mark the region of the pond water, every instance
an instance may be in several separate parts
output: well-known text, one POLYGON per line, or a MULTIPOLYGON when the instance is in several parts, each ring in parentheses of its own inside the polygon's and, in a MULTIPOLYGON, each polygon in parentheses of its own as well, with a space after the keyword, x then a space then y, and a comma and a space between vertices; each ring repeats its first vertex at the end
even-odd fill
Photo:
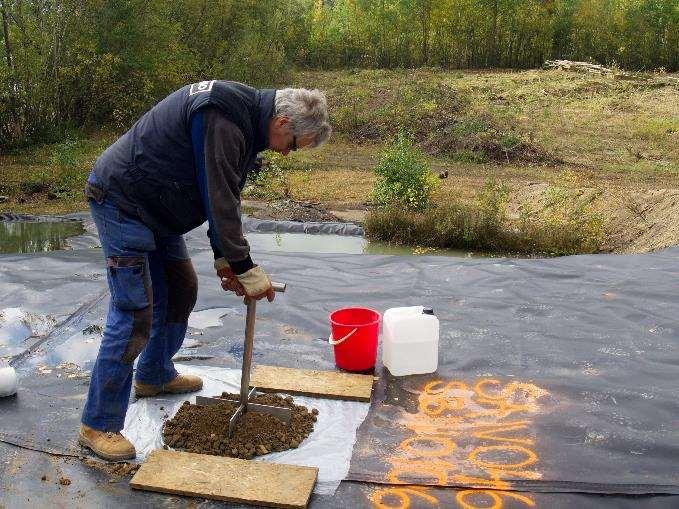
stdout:
MULTIPOLYGON (((338 235, 316 235, 300 233, 248 233, 246 236, 254 251, 299 252, 334 254, 373 254, 396 255, 433 255, 463 257, 479 256, 478 254, 460 250, 453 250, 418 248, 410 246, 401 246, 369 241, 363 237, 338 235)), ((65 249, 67 245, 67 238, 85 233, 81 223, 77 221, 0 221, 0 253, 31 253, 65 249)))
POLYGON ((0 221, 0 253, 32 253, 64 249, 67 247, 66 238, 82 234, 86 232, 79 221, 0 221))
POLYGON ((314 235, 299 233, 250 233, 246 236, 253 250, 285 252, 303 252, 335 254, 372 254, 395 255, 433 255, 463 257, 479 256, 478 254, 460 250, 418 248, 410 246, 401 246, 369 241, 363 237, 336 235, 314 235))

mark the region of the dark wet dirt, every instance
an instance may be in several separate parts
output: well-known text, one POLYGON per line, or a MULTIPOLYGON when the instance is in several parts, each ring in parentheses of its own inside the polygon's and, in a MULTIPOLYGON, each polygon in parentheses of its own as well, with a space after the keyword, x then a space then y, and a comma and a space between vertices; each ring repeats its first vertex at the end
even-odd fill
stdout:
POLYGON ((301 222, 336 222, 342 220, 324 208, 324 204, 312 202, 300 202, 287 199, 271 202, 260 202, 251 200, 244 204, 245 209, 250 216, 259 219, 283 220, 301 222))
POLYGON ((164 444, 174 449, 181 449, 190 452, 234 457, 244 459, 251 459, 256 456, 297 448, 313 431, 318 411, 294 404, 292 396, 284 397, 273 394, 259 395, 252 399, 252 403, 292 408, 292 417, 290 423, 286 424, 271 415, 248 412, 239 422, 232 436, 228 438, 228 426, 230 417, 237 406, 238 395, 222 393, 225 403, 213 406, 195 405, 185 401, 174 417, 165 424, 163 431, 164 444))
POLYGON ((81 461, 89 467, 100 471, 108 475, 111 481, 117 481, 126 477, 130 477, 139 469, 140 465, 138 464, 126 462, 103 462, 86 458, 81 461))

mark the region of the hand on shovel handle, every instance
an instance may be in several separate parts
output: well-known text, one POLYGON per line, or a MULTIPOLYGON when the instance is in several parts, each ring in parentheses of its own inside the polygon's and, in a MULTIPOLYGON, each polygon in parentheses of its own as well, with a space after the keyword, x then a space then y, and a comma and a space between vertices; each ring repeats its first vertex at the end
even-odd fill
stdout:
POLYGON ((282 283, 271 282, 271 286, 264 292, 256 296, 251 297, 246 294, 244 300, 246 304, 251 300, 259 300, 266 297, 269 302, 273 302, 275 294, 275 292, 285 292, 286 288, 286 284, 282 283))
POLYGON ((256 266, 244 273, 235 276, 244 289, 246 303, 250 300, 259 300, 266 297, 269 302, 273 301, 275 297, 275 291, 268 276, 260 266, 256 266))
POLYGON ((245 290, 242 284, 238 280, 231 272, 231 276, 225 275, 220 274, 221 280, 221 284, 222 288, 226 291, 233 291, 236 295, 241 296, 245 296, 245 290))
POLYGON ((285 283, 271 283, 267 275, 260 269, 256 271, 255 275, 246 273, 242 275, 237 275, 227 266, 222 266, 216 271, 221 280, 221 286, 226 291, 232 291, 239 296, 244 296, 246 304, 250 300, 259 300, 266 297, 269 302, 273 301, 275 297, 275 292, 284 292, 286 287, 285 283), (253 295, 250 291, 256 291, 261 290, 253 295), (245 283, 241 282, 241 277, 245 283), (264 284, 268 282, 268 287, 264 284), (265 281, 262 277, 266 278, 265 281))

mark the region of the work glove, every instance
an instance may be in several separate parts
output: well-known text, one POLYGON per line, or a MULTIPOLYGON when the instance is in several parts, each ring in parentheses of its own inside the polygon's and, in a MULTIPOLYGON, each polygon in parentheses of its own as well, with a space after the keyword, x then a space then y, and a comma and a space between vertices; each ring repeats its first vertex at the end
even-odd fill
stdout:
POLYGON ((245 297, 246 302, 250 299, 260 300, 265 296, 270 303, 274 300, 275 294, 268 277, 261 267, 256 266, 244 273, 236 276, 231 269, 227 261, 223 258, 215 259, 214 265, 221 282, 222 288, 226 291, 233 291, 236 295, 245 297))
POLYGON ((242 284, 240 283, 231 269, 227 261, 223 258, 219 258, 215 260, 214 264, 218 277, 220 277, 222 288, 226 291, 233 291, 237 296, 245 296, 245 290, 242 284))
POLYGON ((266 297, 269 302, 273 302, 275 296, 275 292, 267 275, 260 266, 255 266, 243 274, 236 275, 237 280, 241 284, 245 291, 245 299, 246 303, 249 299, 259 300, 266 297))

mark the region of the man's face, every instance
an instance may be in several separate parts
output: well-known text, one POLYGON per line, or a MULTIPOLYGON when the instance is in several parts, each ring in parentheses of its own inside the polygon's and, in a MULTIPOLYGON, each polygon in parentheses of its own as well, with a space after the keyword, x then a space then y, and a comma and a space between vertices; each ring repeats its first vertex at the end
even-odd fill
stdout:
POLYGON ((273 117, 269 124, 269 149, 280 153, 284 155, 288 155, 292 151, 303 148, 311 144, 313 140, 311 136, 297 137, 294 135, 290 121, 287 117, 273 117))

